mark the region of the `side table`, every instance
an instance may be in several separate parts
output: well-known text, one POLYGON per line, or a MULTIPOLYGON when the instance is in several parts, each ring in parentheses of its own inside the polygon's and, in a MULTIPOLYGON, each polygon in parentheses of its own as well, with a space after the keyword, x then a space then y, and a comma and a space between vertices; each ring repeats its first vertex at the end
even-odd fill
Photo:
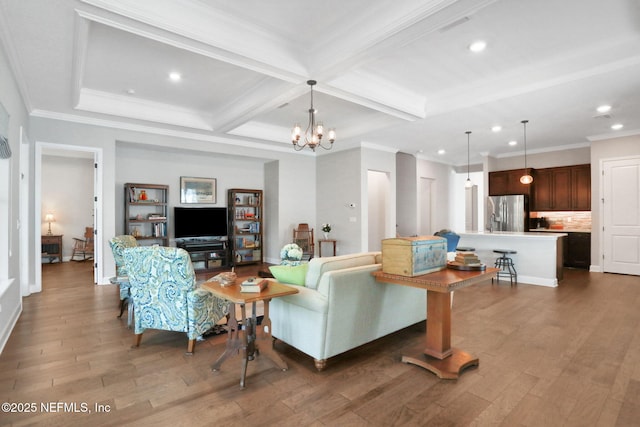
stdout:
POLYGON ((322 257, 322 249, 323 243, 328 243, 332 244, 332 256, 336 256, 336 242, 338 242, 334 239, 320 239, 319 242, 319 257, 322 257))
POLYGON ((470 366, 479 365, 479 359, 463 350, 451 347, 451 294, 454 290, 459 289, 494 278, 498 272, 498 268, 488 268, 482 271, 463 271, 446 268, 440 271, 418 276, 410 277, 387 273, 380 271, 372 273, 378 282, 388 283, 425 289, 427 296, 427 314, 425 339, 426 343, 417 354, 401 356, 403 362, 417 365, 430 371, 444 379, 457 379, 462 370, 470 366))
POLYGON ((266 288, 262 292, 251 293, 240 293, 240 284, 248 277, 238 277, 234 285, 223 287, 216 281, 208 281, 202 284, 202 288, 227 301, 229 306, 229 317, 227 325, 228 331, 225 351, 212 365, 213 372, 219 370, 223 362, 231 356, 239 353, 241 357, 241 368, 240 387, 244 389, 248 362, 254 359, 256 355, 264 354, 272 360, 283 371, 288 369, 288 364, 273 350, 273 341, 271 333, 271 321, 269 315, 269 302, 273 298, 294 294, 299 292, 296 287, 288 286, 271 280, 266 288), (264 311, 263 319, 260 325, 257 324, 256 305, 257 301, 263 301, 264 311), (236 318, 236 304, 241 308, 241 319, 236 318), (251 303, 251 315, 247 318, 246 307, 247 303, 251 303))
POLYGON ((49 257, 49 261, 51 264, 56 257, 58 262, 62 262, 62 239, 63 235, 41 235, 41 257, 49 257))

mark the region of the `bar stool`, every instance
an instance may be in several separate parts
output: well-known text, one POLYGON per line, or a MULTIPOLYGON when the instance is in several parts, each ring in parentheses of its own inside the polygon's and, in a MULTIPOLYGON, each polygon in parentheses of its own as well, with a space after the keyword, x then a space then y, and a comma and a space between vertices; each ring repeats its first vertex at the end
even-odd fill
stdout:
MULTIPOLYGON (((492 252, 497 253, 502 255, 496 259, 494 266, 500 269, 497 273, 496 277, 496 281, 499 283, 500 277, 509 277, 511 286, 515 282, 517 285, 517 273, 512 259, 506 255, 515 254, 518 252, 510 249, 496 249, 492 252)), ((493 277, 492 282, 493 284, 493 277)))
POLYGON ((475 249, 474 247, 456 247, 456 251, 468 252, 472 252, 476 250, 475 249))

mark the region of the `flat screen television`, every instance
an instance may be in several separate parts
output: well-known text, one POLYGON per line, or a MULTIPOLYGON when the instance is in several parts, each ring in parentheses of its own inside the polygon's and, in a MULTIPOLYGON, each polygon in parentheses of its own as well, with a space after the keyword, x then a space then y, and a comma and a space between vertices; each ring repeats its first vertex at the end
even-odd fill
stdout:
POLYGON ((174 222, 175 238, 215 237, 227 236, 227 209, 223 207, 206 207, 198 208, 174 207, 174 222))

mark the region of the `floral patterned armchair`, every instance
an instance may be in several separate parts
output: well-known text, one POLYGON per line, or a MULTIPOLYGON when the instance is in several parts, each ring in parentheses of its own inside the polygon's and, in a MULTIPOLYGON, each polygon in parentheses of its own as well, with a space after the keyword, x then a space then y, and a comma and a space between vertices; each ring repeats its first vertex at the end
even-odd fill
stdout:
POLYGON ((134 320, 135 346, 139 346, 143 332, 147 328, 182 332, 186 332, 189 340, 187 354, 193 354, 196 339, 209 330, 228 313, 228 304, 207 291, 197 287, 195 274, 189 255, 184 249, 172 247, 152 246, 141 246, 124 249, 124 264, 128 274, 135 315, 134 320))
POLYGON ((117 317, 121 317, 126 306, 128 311, 128 327, 131 327, 132 322, 133 308, 132 301, 130 297, 130 286, 125 265, 124 266, 123 252, 125 248, 135 247, 139 246, 137 240, 132 235, 121 235, 112 238, 109 242, 115 262, 116 268, 116 277, 110 279, 111 282, 119 285, 120 297, 120 315, 117 317))

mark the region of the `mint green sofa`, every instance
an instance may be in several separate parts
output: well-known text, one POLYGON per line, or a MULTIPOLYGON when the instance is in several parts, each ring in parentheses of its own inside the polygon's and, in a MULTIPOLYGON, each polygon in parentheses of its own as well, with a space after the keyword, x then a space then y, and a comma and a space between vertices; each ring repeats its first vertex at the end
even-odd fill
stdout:
POLYGON ((426 290, 377 282, 371 273, 381 269, 381 252, 370 252, 331 257, 313 258, 309 263, 304 286, 299 286, 300 293, 273 299, 270 304, 270 314, 273 336, 314 358, 315 366, 319 371, 327 366, 327 359, 426 319, 426 290))

